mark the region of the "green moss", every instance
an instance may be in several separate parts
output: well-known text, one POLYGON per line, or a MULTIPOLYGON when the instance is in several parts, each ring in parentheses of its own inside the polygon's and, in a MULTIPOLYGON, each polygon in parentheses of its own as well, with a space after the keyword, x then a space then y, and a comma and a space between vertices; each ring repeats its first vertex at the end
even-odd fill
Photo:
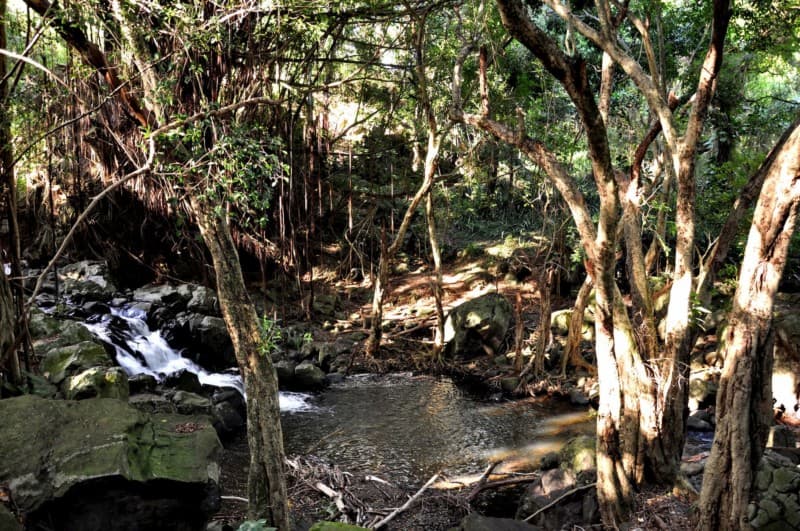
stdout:
POLYGON ((90 341, 84 341, 77 344, 51 349, 42 361, 41 368, 45 376, 52 382, 57 384, 63 381, 70 372, 100 366, 111 366, 111 361, 102 346, 90 341))

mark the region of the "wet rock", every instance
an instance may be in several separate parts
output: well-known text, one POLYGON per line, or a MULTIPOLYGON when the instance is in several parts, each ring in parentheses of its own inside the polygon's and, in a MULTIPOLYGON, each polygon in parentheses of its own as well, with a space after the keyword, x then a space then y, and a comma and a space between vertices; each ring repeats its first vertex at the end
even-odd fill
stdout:
POLYGON ((228 436, 239 432, 244 429, 246 422, 245 414, 229 402, 221 402, 214 405, 212 411, 213 419, 213 425, 215 429, 220 436, 228 436))
POLYGON ((325 386, 325 373, 311 362, 305 361, 296 366, 294 373, 295 381, 300 388, 309 389, 319 389, 325 386))
POLYGON ((512 320, 513 310, 506 298, 496 293, 489 293, 466 302, 454 308, 446 317, 444 338, 447 355, 470 358, 484 353, 496 354, 503 342, 512 320))
POLYGON ((588 397, 581 390, 576 388, 572 388, 569 392, 569 396, 570 402, 574 405, 588 405, 590 401, 588 397))
POLYGON ((79 529, 86 531, 143 529, 162 530, 202 530, 209 516, 219 505, 217 456, 222 446, 206 418, 169 415, 150 416, 140 412, 121 400, 93 399, 78 401, 47 400, 29 395, 0 401, 0 438, 3 442, 3 458, 0 462, 0 483, 7 485, 17 506, 27 517, 29 529, 37 529, 50 522, 59 522, 59 529, 79 529))
POLYGON ((63 387, 65 397, 69 400, 80 400, 88 398, 111 398, 127 400, 129 395, 128 377, 120 367, 93 367, 66 378, 63 387))
POLYGON ((134 395, 140 393, 150 393, 154 392, 158 383, 154 376, 147 374, 139 374, 128 378, 130 395, 134 395))
POLYGON ((179 390, 172 395, 171 400, 175 405, 178 413, 183 414, 202 414, 207 415, 211 413, 212 407, 212 403, 210 399, 195 393, 179 390))
POLYGON ((291 386, 294 382, 294 377, 295 369, 297 364, 291 360, 280 360, 273 363, 276 373, 278 379, 279 385, 286 387, 291 386))
POLYGON ((198 394, 203 394, 203 387, 197 375, 187 370, 180 370, 165 377, 163 384, 166 387, 198 394))
POLYGON ((131 396, 128 401, 131 406, 145 413, 160 413, 173 414, 177 413, 175 404, 164 395, 152 393, 142 393, 131 396))
POLYGON ((326 375, 326 383, 329 385, 342 384, 346 379, 346 374, 339 372, 334 372, 326 375))
POLYGON ((235 355, 225 322, 222 318, 194 313, 183 312, 178 314, 161 330, 166 341, 175 349, 185 349, 191 359, 206 369, 215 373, 237 365, 235 355))

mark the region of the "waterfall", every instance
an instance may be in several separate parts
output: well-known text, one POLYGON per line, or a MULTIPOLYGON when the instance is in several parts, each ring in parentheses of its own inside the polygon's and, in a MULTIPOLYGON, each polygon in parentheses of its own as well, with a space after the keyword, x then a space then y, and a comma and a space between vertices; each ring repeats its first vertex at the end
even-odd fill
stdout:
MULTIPOLYGON (((112 307, 111 313, 93 318, 82 324, 100 339, 110 344, 115 348, 117 362, 129 376, 144 374, 150 375, 162 382, 167 376, 183 370, 196 374, 201 384, 217 387, 234 388, 244 396, 244 385, 237 368, 233 368, 221 373, 213 373, 206 370, 171 347, 158 330, 151 330, 146 321, 146 312, 133 307, 112 307)), ((281 411, 286 412, 308 411, 315 408, 309 401, 311 395, 300 393, 281 392, 279 396, 281 411)))

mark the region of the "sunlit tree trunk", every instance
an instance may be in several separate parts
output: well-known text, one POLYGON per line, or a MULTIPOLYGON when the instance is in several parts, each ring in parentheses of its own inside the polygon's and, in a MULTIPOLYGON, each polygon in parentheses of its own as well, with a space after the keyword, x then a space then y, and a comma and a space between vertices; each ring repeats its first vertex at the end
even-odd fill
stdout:
POLYGON ((775 148, 763 167, 765 173, 764 182, 753 217, 737 288, 724 340, 724 365, 717 397, 715 438, 705 472, 701 496, 698 529, 706 531, 749 529, 748 510, 757 467, 762 455, 771 421, 772 397, 771 381, 774 334, 772 330, 772 316, 773 302, 783 271, 800 204, 800 118, 790 128, 791 133, 785 141, 775 148))
POLYGON ((264 518, 272 525, 282 530, 290 530, 286 486, 283 467, 284 460, 283 439, 280 421, 277 378, 268 352, 264 350, 258 317, 245 287, 237 252, 226 218, 214 212, 213 206, 192 197, 191 202, 202 237, 212 257, 220 305, 234 348, 238 365, 244 380, 247 399, 248 442, 251 452, 248 476, 248 518, 254 520, 264 518))
POLYGON ((596 373, 596 367, 584 359, 581 354, 581 347, 584 317, 589 302, 593 284, 592 283, 591 277, 587 276, 579 289, 571 314, 566 343, 561 362, 561 375, 565 378, 568 363, 575 367, 584 369, 592 373, 596 373))

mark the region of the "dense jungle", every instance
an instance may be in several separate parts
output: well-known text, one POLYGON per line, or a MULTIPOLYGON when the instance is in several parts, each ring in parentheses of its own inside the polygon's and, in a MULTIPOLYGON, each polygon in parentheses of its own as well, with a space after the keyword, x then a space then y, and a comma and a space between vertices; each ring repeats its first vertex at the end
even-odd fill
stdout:
POLYGON ((800 3, 788 0, 0 0, 0 530, 528 530, 595 529, 800 530, 800 238, 794 234, 800 200, 800 3))

